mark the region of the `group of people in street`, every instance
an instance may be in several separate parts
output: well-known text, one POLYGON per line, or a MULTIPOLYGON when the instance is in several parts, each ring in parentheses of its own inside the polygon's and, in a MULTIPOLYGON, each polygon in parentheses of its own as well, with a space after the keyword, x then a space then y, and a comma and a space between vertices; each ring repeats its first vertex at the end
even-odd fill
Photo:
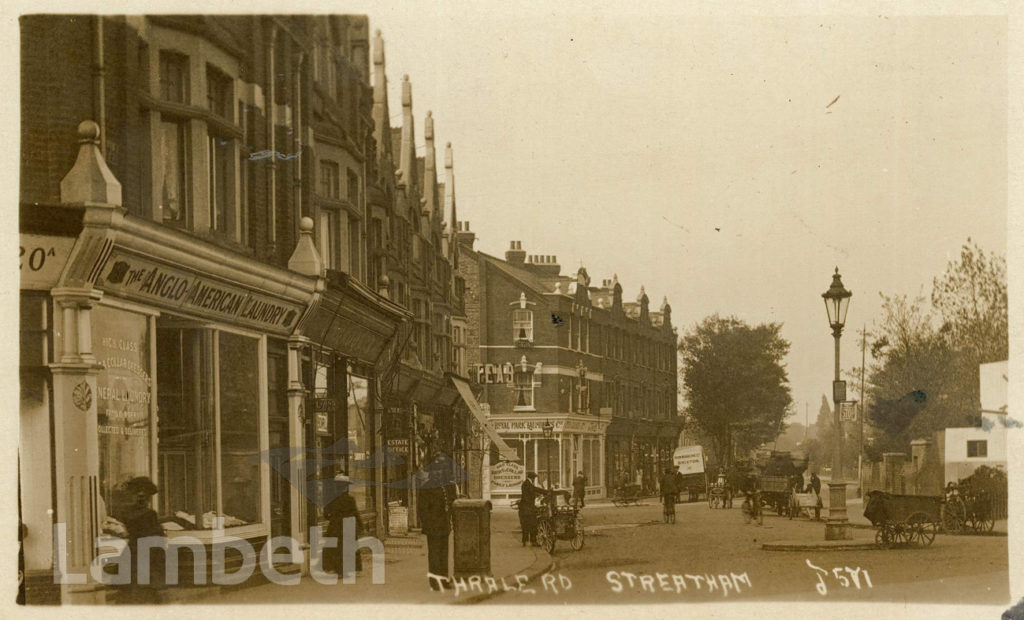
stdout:
MULTIPOLYGON (((522 545, 537 545, 537 500, 542 497, 545 492, 543 488, 537 486, 535 482, 537 474, 531 471, 526 473, 525 478, 521 485, 521 493, 517 508, 521 530, 522 545)), ((573 480, 572 505, 578 509, 582 509, 585 504, 587 478, 581 470, 573 480)), ((553 502, 554 498, 549 496, 548 501, 553 502)))

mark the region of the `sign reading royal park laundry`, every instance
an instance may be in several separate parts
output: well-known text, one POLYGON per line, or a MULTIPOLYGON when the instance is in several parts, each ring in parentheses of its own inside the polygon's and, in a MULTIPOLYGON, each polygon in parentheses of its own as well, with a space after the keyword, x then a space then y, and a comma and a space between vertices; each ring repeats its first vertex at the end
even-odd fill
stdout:
POLYGON ((147 301, 172 310, 177 310, 205 318, 220 319, 280 333, 290 333, 301 313, 302 306, 232 284, 195 274, 180 267, 168 265, 114 250, 97 284, 104 290, 133 299, 147 301))

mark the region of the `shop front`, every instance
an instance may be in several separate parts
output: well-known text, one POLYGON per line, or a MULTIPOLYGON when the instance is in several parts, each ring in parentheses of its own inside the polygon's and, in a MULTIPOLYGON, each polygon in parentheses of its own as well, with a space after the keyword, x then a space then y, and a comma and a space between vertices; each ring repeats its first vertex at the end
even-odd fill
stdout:
POLYGON ((388 503, 391 499, 391 486, 402 486, 393 479, 398 471, 407 466, 400 419, 392 414, 399 407, 387 387, 397 374, 398 355, 404 342, 406 311, 343 273, 330 271, 321 298, 314 303, 293 345, 301 362, 303 391, 295 391, 300 406, 313 411, 313 424, 309 425, 305 437, 307 467, 301 478, 308 489, 305 521, 309 527, 327 524, 323 509, 329 499, 322 496, 323 482, 343 473, 351 480, 350 493, 356 501, 363 527, 362 535, 382 536, 388 529, 388 503))
MULTIPOLYGON (((31 311, 22 318, 23 347, 30 347, 34 379, 22 393, 22 475, 23 521, 34 524, 26 538, 27 566, 39 571, 55 561, 58 572, 86 576, 106 521, 112 514, 118 485, 145 475, 158 485, 152 504, 171 541, 184 535, 209 546, 217 531, 250 541, 256 552, 271 533, 297 534, 291 510, 298 493, 286 491, 288 472, 277 471, 268 455, 293 443, 295 428, 288 429, 286 407, 287 343, 315 295, 316 279, 257 263, 150 221, 137 219, 108 204, 77 208, 78 230, 62 246, 62 267, 49 282, 25 279, 21 305, 31 311), (53 523, 51 533, 37 524, 53 523)), ((103 600, 104 588, 89 582, 65 586, 59 593, 64 600, 103 600)), ((180 554, 180 582, 186 586, 196 574, 209 573, 210 566, 191 567, 193 553, 180 554)), ((53 220, 40 206, 24 228, 53 220)))
POLYGON ((527 472, 535 472, 538 476, 536 484, 547 489, 550 481, 552 488, 571 490, 574 478, 582 471, 587 481, 587 497, 605 497, 607 488, 605 476, 605 430, 609 421, 586 416, 560 414, 551 416, 491 415, 488 419, 490 425, 515 454, 515 459, 502 458, 497 449, 492 448, 486 473, 489 478, 485 496, 498 505, 507 505, 519 498, 521 493, 520 486, 527 472), (550 437, 545 437, 545 424, 551 424, 550 437))

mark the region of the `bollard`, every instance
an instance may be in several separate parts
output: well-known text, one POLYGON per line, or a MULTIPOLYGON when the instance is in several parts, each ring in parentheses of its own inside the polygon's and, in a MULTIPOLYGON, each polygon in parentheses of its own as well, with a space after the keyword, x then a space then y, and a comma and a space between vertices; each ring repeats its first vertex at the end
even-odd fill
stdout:
POLYGON ((490 525, 491 502, 486 500, 458 499, 453 502, 454 539, 454 561, 453 574, 455 578, 476 575, 488 576, 491 574, 490 525))

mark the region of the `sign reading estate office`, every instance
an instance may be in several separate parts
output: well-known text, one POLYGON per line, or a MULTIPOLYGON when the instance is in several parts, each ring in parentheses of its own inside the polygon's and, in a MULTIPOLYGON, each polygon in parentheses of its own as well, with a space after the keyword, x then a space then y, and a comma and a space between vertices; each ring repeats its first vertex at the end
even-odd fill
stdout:
POLYGON ((220 318, 239 324, 246 324, 261 329, 283 333, 291 332, 301 313, 301 306, 231 284, 196 275, 178 267, 166 265, 114 250, 98 282, 99 287, 107 291, 134 299, 141 299, 166 307, 204 317, 220 318))

